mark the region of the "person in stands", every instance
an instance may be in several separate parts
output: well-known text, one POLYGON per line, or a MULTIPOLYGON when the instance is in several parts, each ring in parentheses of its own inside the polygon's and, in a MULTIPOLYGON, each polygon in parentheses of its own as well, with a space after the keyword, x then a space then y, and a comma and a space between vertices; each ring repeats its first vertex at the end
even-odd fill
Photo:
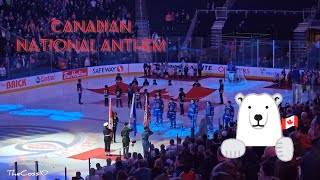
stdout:
POLYGON ((93 168, 91 168, 89 172, 89 175, 86 176, 85 180, 101 180, 101 179, 99 175, 96 175, 96 170, 93 168))
POLYGON ((71 178, 73 179, 71 180, 84 180, 83 176, 82 178, 81 176, 81 172, 77 171, 76 174, 76 176, 71 178))
MULTIPOLYGON (((320 158, 319 154, 320 150, 320 113, 318 112, 313 120, 312 119, 311 127, 308 132, 309 140, 310 140, 312 144, 310 149, 303 155, 302 160, 300 165, 301 169, 301 180, 316 180, 320 179, 320 174, 318 169, 320 166, 320 158)), ((314 111, 318 110, 319 108, 320 107, 316 106, 314 111)))
POLYGON ((0 69, 0 78, 3 77, 7 76, 6 75, 6 70, 3 64, 1 64, 0 69))

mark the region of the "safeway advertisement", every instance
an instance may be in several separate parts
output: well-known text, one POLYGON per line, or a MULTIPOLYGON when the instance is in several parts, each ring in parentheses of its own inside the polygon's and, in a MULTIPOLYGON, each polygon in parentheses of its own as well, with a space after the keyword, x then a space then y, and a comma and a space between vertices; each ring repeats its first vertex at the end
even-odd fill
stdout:
POLYGON ((82 69, 78 69, 65 71, 62 73, 62 79, 65 80, 71 79, 84 77, 88 76, 88 68, 80 68, 82 69))
POLYGON ((95 75, 112 74, 122 73, 126 73, 128 72, 127 65, 125 64, 121 65, 115 65, 99 66, 87 68, 89 69, 88 75, 90 76, 95 75))

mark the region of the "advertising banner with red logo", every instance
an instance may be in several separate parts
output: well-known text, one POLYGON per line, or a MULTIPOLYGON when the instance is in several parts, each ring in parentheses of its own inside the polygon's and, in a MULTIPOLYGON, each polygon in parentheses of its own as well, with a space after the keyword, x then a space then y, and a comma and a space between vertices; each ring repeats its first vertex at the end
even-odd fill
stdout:
POLYGON ((35 76, 28 78, 29 84, 32 85, 36 85, 47 84, 60 81, 62 80, 62 76, 61 74, 63 73, 59 72, 57 73, 45 74, 43 75, 35 76))
MULTIPOLYGON (((128 65, 126 64, 121 64, 119 65, 113 65, 99 66, 89 67, 88 70, 88 76, 93 76, 100 75, 111 74, 124 73, 128 73, 128 65)), ((142 68, 141 71, 142 72, 143 72, 142 68)))
MULTIPOLYGON (((29 77, 11 80, 3 81, 0 82, 0 91, 8 91, 33 86, 38 86, 44 84, 48 84, 65 80, 71 79, 75 79, 88 76, 94 76, 110 74, 125 73, 143 73, 143 63, 136 63, 134 64, 125 64, 113 65, 99 66, 77 69, 60 72, 29 77)), ((258 67, 254 67, 236 66, 238 72, 243 72, 244 76, 257 77, 257 78, 262 77, 273 78, 277 73, 281 73, 282 69, 278 69, 258 67)), ((227 67, 226 65, 210 64, 202 64, 202 72, 205 74, 225 74, 227 67)), ((169 65, 174 65, 180 66, 182 63, 169 63, 169 65)), ((193 66, 197 66, 197 63, 188 63, 189 67, 193 66)), ((286 68, 286 72, 288 75, 289 70, 286 68)))
MULTIPOLYGON (((237 71, 238 73, 242 73, 246 76, 255 77, 260 78, 258 77, 273 78, 277 73, 281 73, 282 69, 274 68, 253 67, 240 66, 236 66, 237 71)), ((227 71, 227 65, 206 64, 203 64, 203 73, 223 74, 227 71)), ((289 71, 288 69, 287 69, 286 70, 287 75, 289 71)))
POLYGON ((5 91, 17 89, 23 88, 28 86, 27 79, 28 78, 19 78, 21 79, 16 79, 4 81, 0 82, 0 87, 1 91, 5 91))
POLYGON ((78 78, 84 77, 88 76, 88 68, 80 68, 82 69, 78 69, 63 71, 62 74, 62 80, 66 80, 78 78))
POLYGON ((49 84, 54 82, 58 82, 62 80, 61 72, 57 72, 57 73, 46 74, 42 75, 28 77, 24 78, 9 80, 0 82, 0 91, 8 91, 16 89, 26 88, 27 87, 36 86, 44 84, 49 84))

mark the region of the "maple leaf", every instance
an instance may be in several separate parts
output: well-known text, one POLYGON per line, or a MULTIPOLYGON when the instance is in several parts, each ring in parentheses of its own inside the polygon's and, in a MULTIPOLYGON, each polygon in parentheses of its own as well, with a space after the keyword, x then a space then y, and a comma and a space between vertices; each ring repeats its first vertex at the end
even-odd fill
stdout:
POLYGON ((288 123, 289 125, 293 123, 293 122, 294 121, 291 120, 287 121, 287 125, 288 123))

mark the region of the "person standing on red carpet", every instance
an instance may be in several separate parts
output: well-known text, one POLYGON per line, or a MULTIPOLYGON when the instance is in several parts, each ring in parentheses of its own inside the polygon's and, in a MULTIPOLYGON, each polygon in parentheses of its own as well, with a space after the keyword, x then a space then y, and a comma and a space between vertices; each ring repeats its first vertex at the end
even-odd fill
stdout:
POLYGON ((140 89, 137 89, 134 95, 135 95, 135 98, 137 102, 136 101, 136 105, 137 109, 139 109, 139 105, 142 110, 142 105, 141 98, 140 89))
POLYGON ((144 75, 146 78, 148 70, 147 67, 148 69, 148 65, 145 61, 143 67, 144 71, 144 75))
POLYGON ((115 80, 117 81, 115 82, 122 82, 122 78, 120 74, 121 73, 118 73, 115 80))
POLYGON ((108 85, 105 85, 104 93, 105 105, 106 106, 110 105, 109 104, 109 98, 108 100, 109 92, 108 85))
POLYGON ((130 132, 134 131, 132 130, 134 129, 130 128, 130 124, 127 122, 125 122, 124 125, 124 127, 121 132, 123 147, 123 153, 124 157, 127 157, 129 152, 130 137, 129 136, 130 132))
POLYGON ((112 125, 113 131, 113 140, 115 144, 116 142, 116 135, 117 125, 119 121, 119 119, 117 115, 117 112, 113 112, 113 127, 112 125))
POLYGON ((146 100, 149 106, 149 93, 147 89, 145 89, 143 94, 144 98, 144 103, 146 103, 146 100))
POLYGON ((179 90, 180 92, 178 96, 179 103, 180 105, 180 115, 183 115, 184 113, 184 103, 186 95, 183 91, 183 88, 180 88, 179 90))
POLYGON ((203 66, 202 68, 202 64, 199 60, 197 66, 199 67, 197 68, 199 77, 200 79, 202 75, 203 66))
POLYGON ((128 89, 128 106, 129 108, 132 103, 133 96, 134 94, 134 90, 132 86, 132 83, 130 83, 128 89))
POLYGON ((118 108, 119 102, 121 107, 122 107, 122 99, 121 98, 122 94, 122 90, 119 85, 118 87, 117 85, 116 93, 115 91, 116 97, 116 103, 118 108))
POLYGON ((220 85, 219 88, 220 100, 220 104, 224 104, 223 99, 224 87, 224 85, 221 78, 219 81, 220 85))
POLYGON ((110 151, 110 147, 112 139, 112 131, 113 130, 109 129, 108 125, 109 127, 109 123, 107 122, 103 124, 105 128, 103 131, 104 137, 105 148, 106 156, 111 156, 110 151))
POLYGON ((176 128, 176 110, 175 110, 177 106, 178 105, 174 102, 173 98, 170 98, 170 103, 169 101, 168 107, 167 118, 169 118, 171 123, 170 129, 171 128, 176 128))

